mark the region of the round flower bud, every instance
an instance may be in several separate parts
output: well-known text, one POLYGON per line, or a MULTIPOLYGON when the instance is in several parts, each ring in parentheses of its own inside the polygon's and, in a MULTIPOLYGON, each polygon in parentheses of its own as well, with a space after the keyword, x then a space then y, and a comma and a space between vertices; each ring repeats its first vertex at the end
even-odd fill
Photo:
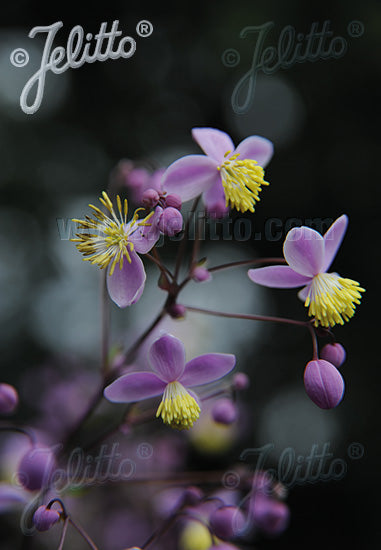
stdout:
POLYGON ((224 506, 219 508, 213 512, 210 518, 210 525, 212 530, 217 537, 222 539, 227 540, 239 535, 243 528, 245 523, 245 520, 242 512, 236 506, 224 506))
POLYGON ((181 319, 185 317, 186 312, 186 308, 184 305, 180 304, 174 304, 167 309, 168 313, 172 318, 177 319, 181 319))
POLYGON ((181 533, 179 540, 178 548, 181 550, 209 550, 213 543, 211 535, 208 528, 202 523, 198 521, 192 520, 188 521, 181 533))
POLYGON ((248 376, 244 373, 240 372, 242 373, 238 373, 233 376, 233 385, 234 389, 238 390, 238 391, 247 389, 250 385, 250 380, 248 376))
POLYGON ((39 490, 46 485, 52 474, 55 462, 53 454, 49 448, 35 447, 28 451, 22 458, 18 467, 17 476, 19 483, 26 489, 32 491, 39 490))
POLYGON ((172 207, 176 209, 180 210, 182 206, 182 202, 180 196, 176 194, 170 194, 165 196, 165 201, 166 207, 172 207))
POLYGON ((46 531, 50 529, 54 524, 58 522, 60 518, 60 513, 53 509, 48 509, 45 505, 41 505, 35 512, 33 516, 33 522, 35 526, 38 531, 46 531))
POLYGON ((219 423, 228 425, 233 423, 237 418, 237 409, 234 403, 228 398, 223 398, 225 399, 220 399, 216 401, 212 408, 211 414, 214 421, 219 423))
POLYGON ((226 206, 225 201, 221 200, 216 203, 212 206, 210 207, 206 207, 206 210, 207 214, 210 218, 217 219, 225 217, 229 212, 229 207, 226 206))
POLYGON ((169 207, 164 209, 160 217, 159 222, 159 228, 162 233, 171 237, 175 235, 181 231, 183 226, 183 218, 181 214, 177 208, 169 207))
POLYGON ((202 490, 197 487, 193 486, 190 486, 185 489, 183 496, 183 501, 185 505, 194 506, 200 502, 203 497, 203 493, 202 490))
POLYGON ((9 414, 14 412, 18 405, 19 399, 17 391, 13 386, 6 383, 0 383, 0 414, 9 414))
POLYGON ((340 373, 332 364, 324 359, 310 361, 307 365, 304 372, 304 383, 306 391, 311 400, 322 409, 328 409, 336 407, 342 399, 344 392, 344 381, 340 373))
POLYGON ((338 343, 333 344, 328 344, 323 347, 320 354, 321 358, 333 364, 334 366, 339 367, 343 364, 346 358, 346 352, 343 346, 338 343))
POLYGON ((142 193, 142 203, 145 207, 149 209, 153 208, 158 204, 160 197, 158 192, 154 189, 148 189, 142 193))
POLYGON ((250 506, 250 510, 253 520, 255 526, 264 532, 269 535, 277 535, 283 532, 286 528, 288 524, 290 514, 287 505, 281 501, 276 500, 260 494, 253 494, 250 506))
POLYGON ((211 280, 212 276, 210 272, 205 268, 201 266, 196 266, 198 267, 195 267, 192 273, 192 278, 197 282, 206 282, 211 280))

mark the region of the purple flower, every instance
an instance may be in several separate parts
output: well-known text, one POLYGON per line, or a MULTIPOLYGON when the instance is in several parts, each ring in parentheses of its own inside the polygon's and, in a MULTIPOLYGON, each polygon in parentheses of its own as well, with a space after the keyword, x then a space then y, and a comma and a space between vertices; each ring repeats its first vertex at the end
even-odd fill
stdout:
POLYGON ((288 266, 280 265, 248 270, 248 276, 254 282, 268 287, 285 288, 305 287, 300 291, 299 296, 309 308, 308 315, 315 317, 315 326, 331 327, 337 324, 343 324, 354 315, 356 304, 360 304, 361 294, 365 290, 360 287, 358 282, 345 278, 340 277, 337 273, 326 273, 335 257, 344 236, 348 222, 347 215, 341 215, 330 227, 323 237, 313 229, 304 226, 290 230, 284 243, 283 250, 288 266))
POLYGON ((164 423, 179 429, 190 428, 199 417, 200 407, 194 395, 186 389, 208 383, 222 377, 232 370, 235 364, 235 356, 228 354, 206 354, 195 358, 185 364, 185 350, 182 342, 170 334, 165 334, 154 342, 149 351, 149 359, 154 372, 141 372, 129 373, 119 378, 105 389, 104 394, 109 401, 121 403, 135 402, 159 395, 163 396, 155 416, 161 416, 164 423))
POLYGON ((227 425, 231 424, 236 421, 238 414, 237 408, 231 399, 227 398, 223 398, 216 401, 213 406, 211 412, 213 420, 218 423, 227 425))
POLYGON ((344 381, 339 371, 328 361, 321 359, 309 361, 305 369, 304 376, 304 383, 307 394, 316 405, 323 409, 330 409, 336 407, 342 399, 344 392, 344 381))
POLYGON ((236 149, 229 135, 219 130, 210 128, 193 128, 192 133, 193 138, 207 155, 191 155, 183 157, 170 165, 164 174, 162 182, 163 188, 170 193, 177 193, 184 202, 203 194, 203 199, 208 211, 221 215, 226 214, 228 205, 242 212, 249 210, 253 213, 255 204, 259 199, 259 194, 262 185, 269 185, 263 180, 264 173, 263 169, 272 157, 274 147, 270 141, 259 136, 247 137, 236 149))
POLYGON ((139 209, 135 211, 133 218, 127 223, 128 203, 125 199, 122 210, 122 203, 118 194, 117 202, 119 217, 115 213, 113 205, 106 192, 103 192, 100 201, 108 211, 111 216, 107 215, 94 205, 89 205, 94 211, 94 220, 87 215, 85 220, 72 220, 79 224, 79 230, 86 230, 77 234, 77 238, 71 240, 77 243, 78 250, 84 255, 84 259, 98 265, 101 269, 108 268, 107 288, 111 299, 121 308, 134 304, 141 296, 143 292, 146 278, 143 262, 138 255, 147 253, 156 243, 160 235, 155 213, 151 213, 143 219, 138 218, 139 209), (115 269, 118 264, 120 269, 115 269))
POLYGON ((10 414, 14 412, 18 405, 19 399, 18 393, 16 389, 12 385, 5 383, 0 383, 0 414, 10 414))

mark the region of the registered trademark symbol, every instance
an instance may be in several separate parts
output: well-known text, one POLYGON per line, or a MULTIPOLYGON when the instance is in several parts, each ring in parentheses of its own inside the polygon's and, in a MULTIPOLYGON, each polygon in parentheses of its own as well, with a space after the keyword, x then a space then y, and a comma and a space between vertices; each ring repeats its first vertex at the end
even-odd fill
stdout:
POLYGON ((353 460, 361 459, 364 455, 365 451, 364 446, 360 443, 356 442, 352 442, 348 447, 347 452, 349 457, 353 460))
POLYGON ((350 22, 347 27, 347 32, 350 37, 357 38, 361 37, 364 33, 365 29, 364 24, 360 21, 355 20, 351 22, 350 22))
POLYGON ((136 29, 137 34, 141 37, 148 37, 152 34, 153 30, 153 26, 152 23, 147 20, 142 20, 137 24, 136 29))
POLYGON ((148 459, 152 457, 153 453, 153 446, 148 443, 142 443, 138 446, 137 450, 137 454, 139 458, 144 459, 148 459))

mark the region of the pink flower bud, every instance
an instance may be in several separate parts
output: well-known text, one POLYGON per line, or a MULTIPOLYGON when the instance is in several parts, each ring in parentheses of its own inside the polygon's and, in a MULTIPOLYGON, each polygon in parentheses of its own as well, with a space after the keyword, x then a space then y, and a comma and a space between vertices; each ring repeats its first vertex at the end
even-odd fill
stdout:
POLYGON ((25 489, 32 491, 39 490, 46 485, 51 477, 55 463, 54 455, 49 448, 37 447, 33 447, 24 455, 19 464, 17 474, 18 480, 25 489))
POLYGON ((233 376, 233 387, 238 391, 247 389, 250 385, 250 380, 248 376, 244 373, 238 373, 233 376))
POLYGON ((192 273, 192 278, 197 282, 206 282, 211 280, 212 276, 210 272, 205 268, 201 266, 196 266, 198 267, 195 267, 192 273))
POLYGON ((213 512, 210 518, 210 526, 214 534, 220 539, 227 540, 239 535, 245 524, 245 520, 242 512, 236 506, 222 506, 213 512))
POLYGON ((333 364, 334 366, 339 367, 344 363, 346 356, 346 352, 343 346, 338 343, 333 344, 328 344, 323 347, 320 354, 321 358, 333 364))
POLYGON ((6 383, 0 383, 0 414, 9 414, 14 412, 18 405, 19 399, 17 391, 13 386, 6 383))
POLYGON ((146 208, 151 209, 155 207, 158 203, 160 198, 159 193, 154 189, 150 188, 143 192, 142 197, 142 203, 146 208))
POLYGON ((223 424, 228 425, 233 423, 237 418, 237 409, 234 403, 228 398, 223 398, 225 399, 220 399, 213 405, 211 414, 214 421, 223 424))
POLYGON ((254 493, 251 500, 250 507, 250 512, 255 526, 264 532, 269 535, 277 535, 283 532, 286 528, 289 522, 289 510, 286 504, 282 502, 261 494, 254 493))
POLYGON ((184 305, 180 304, 174 304, 168 308, 168 313, 172 318, 176 319, 180 319, 185 317, 186 312, 186 308, 184 305))
POLYGON ((165 201, 166 207, 172 207, 176 209, 180 210, 182 206, 182 202, 180 196, 175 194, 170 194, 165 196, 165 201))
POLYGON ((336 407, 342 399, 344 392, 344 381, 340 373, 332 364, 324 359, 310 361, 307 365, 304 372, 304 383, 307 394, 316 405, 323 409, 328 409, 336 407))
POLYGON ((185 489, 183 496, 183 501, 185 505, 194 506, 200 502, 203 497, 203 493, 201 489, 197 487, 193 486, 190 486, 185 489))
POLYGON ((35 526, 38 531, 46 531, 50 529, 54 524, 58 522, 60 518, 60 513, 53 509, 48 509, 45 505, 41 505, 35 512, 33 516, 33 522, 35 526))
POLYGON ((206 210, 207 214, 210 218, 217 219, 222 218, 228 215, 229 211, 229 207, 226 206, 224 201, 222 200, 212 205, 214 206, 206 207, 206 210))
POLYGON ((183 218, 181 214, 177 208, 169 207, 164 209, 161 215, 159 222, 159 228, 162 233, 171 237, 178 233, 182 230, 183 222, 183 218))

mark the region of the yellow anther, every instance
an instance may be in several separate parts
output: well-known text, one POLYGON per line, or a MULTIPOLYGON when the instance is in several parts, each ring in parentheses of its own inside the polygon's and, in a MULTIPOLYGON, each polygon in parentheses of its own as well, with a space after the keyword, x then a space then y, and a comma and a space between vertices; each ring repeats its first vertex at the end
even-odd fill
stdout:
POLYGON ((304 306, 309 307, 308 315, 315 317, 315 326, 332 327, 336 324, 342 324, 354 316, 356 305, 360 304, 361 294, 365 289, 361 288, 358 282, 346 278, 342 278, 335 274, 321 273, 313 277, 304 306))
POLYGON ((188 429, 193 426, 193 423, 199 418, 200 408, 197 402, 189 393, 180 382, 175 381, 168 384, 165 389, 162 400, 157 410, 156 417, 161 416, 163 422, 174 428, 181 429, 188 429))

